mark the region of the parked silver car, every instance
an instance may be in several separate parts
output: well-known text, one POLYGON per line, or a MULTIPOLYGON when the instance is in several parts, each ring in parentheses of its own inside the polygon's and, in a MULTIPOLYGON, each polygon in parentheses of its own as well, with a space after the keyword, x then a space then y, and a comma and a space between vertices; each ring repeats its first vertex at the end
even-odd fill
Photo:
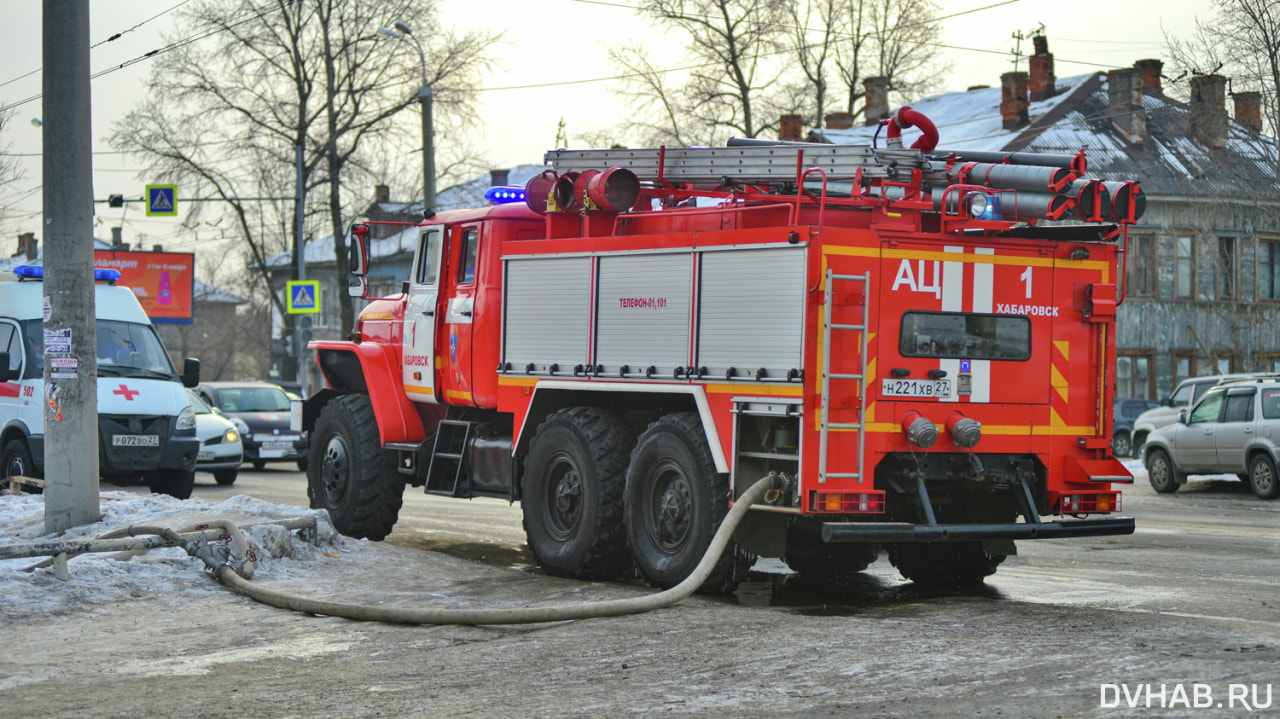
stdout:
POLYGON ((1143 446, 1152 431, 1177 423, 1180 411, 1189 408, 1197 403, 1209 389, 1221 383, 1275 376, 1267 373, 1240 373, 1191 377, 1179 382, 1172 394, 1160 401, 1161 406, 1143 412, 1133 420, 1131 440, 1131 445, 1134 456, 1141 456, 1143 446))
POLYGON ((1142 452, 1152 488, 1161 493, 1173 493, 1193 474, 1234 474, 1247 482, 1254 493, 1262 499, 1280 498, 1280 482, 1277 473, 1278 447, 1280 443, 1280 379, 1259 379, 1220 384, 1208 390, 1200 401, 1189 411, 1183 410, 1178 422, 1152 432, 1142 452))

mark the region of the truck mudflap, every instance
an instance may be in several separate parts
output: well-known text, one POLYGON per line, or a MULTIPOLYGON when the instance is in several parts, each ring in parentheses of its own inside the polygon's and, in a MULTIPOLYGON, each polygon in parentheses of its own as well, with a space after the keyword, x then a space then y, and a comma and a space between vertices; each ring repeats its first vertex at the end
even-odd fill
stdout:
POLYGON ((917 524, 898 522, 827 522, 822 525, 821 534, 823 541, 832 543, 855 542, 930 542, 996 540, 1048 539, 1131 534, 1135 531, 1135 520, 1130 517, 1119 517, 1048 522, 987 524, 917 524))

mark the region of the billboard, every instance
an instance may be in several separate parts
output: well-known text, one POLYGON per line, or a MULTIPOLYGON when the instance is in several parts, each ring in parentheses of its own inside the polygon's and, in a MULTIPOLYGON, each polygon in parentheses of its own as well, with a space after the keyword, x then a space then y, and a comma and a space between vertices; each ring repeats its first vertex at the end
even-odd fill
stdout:
POLYGON ((194 253, 150 252, 95 250, 94 267, 116 269, 122 274, 117 284, 131 288, 153 323, 192 324, 193 314, 194 253))

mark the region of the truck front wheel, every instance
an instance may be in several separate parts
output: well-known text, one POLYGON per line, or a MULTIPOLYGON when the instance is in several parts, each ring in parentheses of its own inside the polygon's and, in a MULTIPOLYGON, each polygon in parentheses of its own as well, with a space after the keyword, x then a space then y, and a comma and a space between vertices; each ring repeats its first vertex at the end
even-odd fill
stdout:
MULTIPOLYGON (((717 472, 699 417, 691 412, 665 415, 652 423, 639 438, 628 469, 626 504, 626 525, 633 556, 643 576, 653 585, 664 588, 674 586, 691 574, 702 558, 728 511, 729 503, 728 476, 717 472)), ((698 591, 707 593, 732 592, 746 575, 752 556, 731 543, 721 556, 714 570, 698 591)))
POLYGON ((312 436, 307 475, 310 507, 327 510, 336 530, 347 536, 381 541, 391 532, 403 502, 404 482, 388 463, 382 449, 376 418, 367 395, 351 394, 338 397, 326 404, 317 419, 312 436))
POLYGON ((619 415, 599 408, 580 407, 560 410, 547 417, 538 428, 532 440, 525 464, 522 491, 523 521, 529 547, 542 568, 551 575, 588 579, 620 577, 631 568, 623 526, 623 492, 627 458, 633 443, 633 435, 619 415))

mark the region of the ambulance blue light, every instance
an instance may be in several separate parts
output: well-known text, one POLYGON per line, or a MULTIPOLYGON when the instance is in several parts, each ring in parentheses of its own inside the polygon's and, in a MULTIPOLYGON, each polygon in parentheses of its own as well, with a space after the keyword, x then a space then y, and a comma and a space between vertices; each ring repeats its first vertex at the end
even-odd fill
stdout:
MULTIPOLYGON (((14 274, 18 277, 24 279, 43 279, 43 267, 35 265, 23 265, 13 269, 14 274)), ((119 270, 107 268, 94 268, 94 280, 113 283, 119 280, 121 275, 119 270)))
POLYGON ((485 194, 485 199, 494 204, 505 204, 525 201, 525 192, 521 186, 499 186, 491 187, 485 194))

